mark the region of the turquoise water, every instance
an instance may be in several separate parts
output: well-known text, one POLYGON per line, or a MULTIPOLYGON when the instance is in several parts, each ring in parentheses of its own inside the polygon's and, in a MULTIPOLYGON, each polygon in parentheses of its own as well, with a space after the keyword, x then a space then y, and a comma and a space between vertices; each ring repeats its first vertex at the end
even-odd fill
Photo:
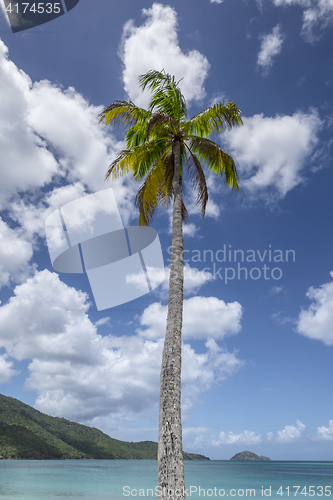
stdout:
MULTIPOLYGON (((77 500, 133 500, 135 496, 142 498, 153 497, 157 474, 157 461, 98 460, 38 461, 12 461, 0 460, 0 500, 54 500, 65 499, 77 500)), ((317 500, 321 497, 333 500, 333 462, 264 462, 192 461, 184 463, 187 498, 232 498, 267 497, 286 500, 287 497, 292 497, 296 500, 313 497, 317 500)))

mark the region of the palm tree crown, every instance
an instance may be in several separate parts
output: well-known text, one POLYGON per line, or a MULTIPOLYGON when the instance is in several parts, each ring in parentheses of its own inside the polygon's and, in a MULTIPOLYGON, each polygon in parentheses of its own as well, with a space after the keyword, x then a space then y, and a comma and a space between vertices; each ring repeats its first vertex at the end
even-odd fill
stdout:
POLYGON ((162 498, 184 500, 185 492, 182 447, 181 405, 181 339, 183 304, 183 239, 182 224, 187 215, 183 199, 183 181, 185 165, 197 194, 197 202, 204 217, 208 196, 208 192, 202 164, 218 175, 224 177, 225 183, 233 189, 238 189, 238 177, 234 161, 220 146, 208 138, 213 133, 217 134, 242 122, 237 106, 233 102, 215 104, 188 120, 186 102, 174 77, 162 71, 152 70, 138 78, 143 90, 148 89, 152 92, 148 110, 137 107, 133 102, 115 101, 101 113, 100 118, 107 125, 111 122, 117 122, 122 125, 129 125, 126 135, 126 149, 120 152, 107 171, 106 178, 115 178, 120 175, 131 173, 136 180, 144 180, 136 197, 136 204, 140 213, 139 224, 148 225, 158 205, 173 203, 172 214, 172 240, 170 268, 168 310, 166 330, 162 359, 160 385, 160 400, 158 450, 158 484, 162 498))
MULTIPOLYGON (((187 120, 187 109, 185 100, 174 77, 162 71, 152 70, 138 78, 142 89, 150 89, 152 94, 148 110, 138 107, 131 101, 115 101, 99 115, 107 126, 110 122, 116 122, 121 125, 130 125, 126 134, 126 149, 122 150, 109 167, 106 178, 115 178, 121 175, 131 173, 137 181, 145 179, 136 196, 136 205, 140 212, 139 224, 148 225, 159 203, 170 204, 173 198, 174 148, 176 142, 180 143, 180 167, 179 182, 183 188, 183 174, 185 164, 197 194, 197 202, 204 217, 209 196, 202 164, 215 173, 224 177, 225 183, 233 189, 238 189, 238 175, 233 158, 217 144, 208 138, 211 134, 222 132, 226 129, 242 124, 240 112, 235 103, 217 103, 187 120)), ((186 207, 182 201, 182 214, 183 220, 187 218, 186 207)))

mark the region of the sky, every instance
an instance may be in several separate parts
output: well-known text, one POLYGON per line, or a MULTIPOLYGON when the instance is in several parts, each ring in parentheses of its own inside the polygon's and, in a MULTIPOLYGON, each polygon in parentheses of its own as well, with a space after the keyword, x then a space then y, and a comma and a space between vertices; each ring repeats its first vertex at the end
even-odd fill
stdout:
POLYGON ((240 193, 230 192, 220 178, 206 171, 209 199, 205 220, 200 216, 190 184, 186 185, 186 202, 190 217, 184 228, 185 267, 182 385, 183 449, 225 461, 244 449, 277 460, 333 460, 332 352, 333 348, 333 243, 330 215, 332 211, 333 45, 333 0, 188 0, 161 2, 125 0, 81 0, 70 12, 48 23, 13 34, 0 0, 0 287, 0 393, 18 399, 49 415, 62 417, 101 429, 112 437, 126 441, 157 440, 159 376, 167 307, 171 228, 170 211, 162 207, 151 222, 160 237, 167 279, 148 294, 122 305, 97 311, 86 274, 57 273, 52 267, 45 237, 45 220, 57 208, 87 195, 112 187, 124 226, 137 224, 138 214, 133 203, 139 186, 132 178, 103 181, 109 165, 123 147, 123 130, 99 124, 98 114, 114 100, 127 99, 145 108, 150 96, 140 92, 137 77, 151 69, 166 71, 178 78, 191 116, 216 102, 234 101, 241 110, 244 125, 213 138, 234 157, 240 178, 240 193))

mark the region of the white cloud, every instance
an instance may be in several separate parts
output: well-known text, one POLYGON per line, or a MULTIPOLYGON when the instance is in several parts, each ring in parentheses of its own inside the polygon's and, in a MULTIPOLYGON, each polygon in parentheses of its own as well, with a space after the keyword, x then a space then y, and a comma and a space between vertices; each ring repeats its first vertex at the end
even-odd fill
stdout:
POLYGON ((280 53, 282 49, 282 45, 285 38, 281 31, 281 25, 278 25, 273 28, 272 34, 260 35, 261 41, 261 46, 260 51, 258 55, 257 64, 267 70, 273 63, 273 58, 280 53))
POLYGON ((97 107, 90 104, 72 87, 64 90, 52 84, 48 81, 44 80, 34 84, 30 94, 27 116, 29 123, 38 134, 48 141, 61 157, 60 161, 62 168, 66 172, 69 181, 80 181, 88 186, 90 190, 97 191, 107 187, 104 179, 108 165, 122 147, 122 143, 118 142, 111 136, 107 134, 107 128, 98 124, 98 114, 103 110, 102 106, 97 107))
POLYGON ((287 6, 294 5, 309 6, 312 0, 273 0, 275 5, 278 6, 287 6))
MULTIPOLYGON (((45 270, 36 274, 24 283, 15 287, 14 296, 10 298, 8 303, 0 307, 0 346, 4 347, 11 356, 20 360, 38 357, 77 362, 94 361, 94 348, 87 349, 94 335, 95 331, 86 314, 88 307, 86 294, 69 287, 61 282, 57 274, 45 270), (81 345, 79 350, 77 344, 81 345)), ((95 361, 98 362, 98 355, 95 361)))
MULTIPOLYGON (((25 191, 48 184, 56 175, 61 176, 63 183, 73 183, 79 181, 87 186, 89 190, 94 191, 109 187, 103 180, 108 166, 123 145, 112 136, 104 125, 100 125, 98 116, 103 106, 93 106, 73 88, 64 89, 46 80, 33 83, 27 74, 20 70, 8 58, 8 50, 1 40, 0 45, 0 137, 2 154, 0 161, 2 176, 0 203, 8 200, 19 191, 25 191), (58 161, 54 158, 52 151, 56 154, 58 161)), ((121 183, 114 182, 115 191, 119 187, 119 199, 123 198, 126 193, 121 183)))
POLYGON ((280 293, 285 292, 284 286, 272 286, 269 290, 268 294, 271 295, 276 295, 280 293))
MULTIPOLYGON (((214 280, 212 273, 208 271, 201 271, 196 268, 192 267, 187 263, 184 264, 184 295, 194 294, 204 285, 214 280)), ((149 278, 152 287, 154 291, 159 297, 163 299, 167 298, 169 289, 170 267, 160 268, 152 268, 148 267, 149 278), (164 276, 164 282, 162 280, 164 276)), ((142 271, 135 274, 130 274, 126 276, 126 282, 132 284, 140 290, 146 290, 146 280, 145 273, 142 271)))
POLYGON ((303 20, 302 33, 306 41, 312 43, 316 41, 320 38, 322 30, 333 25, 333 0, 318 0, 317 2, 313 2, 311 7, 305 10, 303 16, 303 20))
POLYGON ((193 237, 196 235, 200 228, 193 223, 188 223, 183 225, 183 234, 184 236, 193 237))
POLYGON ((262 437, 261 432, 245 431, 238 433, 221 431, 218 436, 214 435, 215 428, 195 427, 188 427, 184 426, 183 433, 183 439, 186 443, 187 449, 206 449, 210 445, 216 447, 223 445, 240 445, 248 446, 263 443, 278 443, 281 445, 287 445, 290 443, 299 442, 324 441, 328 442, 333 441, 333 420, 330 420, 328 427, 323 426, 317 428, 317 432, 310 436, 306 431, 306 426, 298 419, 296 425, 286 425, 283 430, 277 432, 277 438, 272 431, 266 433, 266 440, 262 437))
POLYGON ((247 189, 257 197, 258 195, 267 196, 269 188, 275 197, 282 198, 292 189, 303 181, 302 175, 305 165, 310 163, 309 157, 318 141, 317 135, 321 126, 321 122, 316 111, 312 110, 308 114, 299 112, 291 116, 264 117, 262 114, 243 119, 244 125, 223 135, 235 160, 241 177, 241 186, 247 189))
POLYGON ((0 40, 0 169, 2 173, 0 189, 0 208, 6 208, 8 217, 12 219, 1 224, 0 259, 0 286, 14 282, 18 283, 32 271, 28 264, 32 255, 32 250, 37 248, 38 241, 35 235, 44 236, 44 222, 48 214, 60 205, 82 196, 88 192, 112 187, 125 225, 136 215, 133 205, 137 185, 133 179, 120 179, 111 183, 104 182, 106 170, 116 153, 123 145, 112 136, 106 128, 98 123, 98 114, 103 107, 93 106, 72 88, 65 90, 45 80, 33 83, 27 74, 20 70, 8 58, 8 50, 0 40), (50 182, 62 180, 62 187, 56 187, 50 182), (46 188, 44 192, 39 191, 41 187, 46 188), (14 220, 15 230, 11 228, 14 220))
MULTIPOLYGON (((87 315, 89 305, 85 294, 61 282, 57 274, 44 270, 15 288, 13 297, 0 308, 0 345, 6 352, 0 359, 0 377, 3 382, 14 374, 12 362, 7 360, 8 354, 14 360, 30 360, 29 369, 30 375, 26 381, 25 388, 37 391, 36 407, 46 413, 87 422, 92 422, 107 415, 112 415, 113 421, 119 423, 126 413, 128 419, 139 413, 148 413, 157 406, 163 339, 149 339, 138 336, 99 335, 96 326, 91 323, 87 315)), ((237 352, 230 353, 218 346, 211 338, 206 344, 206 351, 198 355, 190 345, 183 344, 183 406, 185 411, 190 408, 201 392, 207 390, 215 383, 233 374, 245 364, 237 358, 237 352)), ((102 324, 109 318, 104 318, 97 323, 102 324)))
MULTIPOLYGON (((215 339, 222 339, 228 335, 237 334, 241 328, 242 306, 237 302, 227 303, 215 297, 203 297, 197 296, 184 300, 183 317, 183 338, 204 339, 212 338, 215 339), (209 316, 209 322, 206 321, 209 316)), ((167 306, 164 306, 160 303, 153 303, 145 309, 140 319, 141 327, 146 327, 138 331, 144 338, 153 339, 162 338, 165 334, 167 311, 167 306)))
MULTIPOLYGON (((319 288, 310 287, 306 295, 313 302, 307 310, 303 309, 299 315, 298 319, 297 328, 298 333, 312 339, 320 340, 327 345, 333 345, 333 333, 332 329, 333 319, 333 281, 320 286, 319 288)), ((333 277, 333 272, 331 272, 331 276, 333 277)))
POLYGON ((32 244, 24 239, 20 231, 11 229, 0 217, 0 286, 9 285, 10 281, 22 282, 30 275, 34 268, 34 266, 29 264, 33 253, 32 244))
POLYGON ((199 354, 188 344, 183 343, 182 350, 182 406, 183 412, 187 413, 202 392, 210 389, 214 383, 220 382, 224 380, 235 373, 245 365, 244 361, 237 358, 238 351, 229 352, 225 349, 218 346, 214 339, 209 339, 205 344, 207 351, 199 354))
POLYGON ((54 188, 46 193, 38 202, 30 202, 28 198, 27 202, 22 198, 15 198, 9 205, 9 210, 10 218, 21 226, 21 232, 28 241, 34 241, 34 236, 38 235, 45 238, 45 220, 52 212, 63 205, 81 197, 87 194, 84 186, 80 181, 72 184, 54 188))
POLYGON ((98 326, 107 324, 108 325, 109 325, 110 317, 106 316, 108 317, 104 317, 97 321, 96 321, 95 325, 98 326))
POLYGON ((333 420, 329 420, 329 426, 327 427, 323 426, 317 428, 317 432, 313 437, 313 439, 327 441, 333 441, 333 420))
POLYGON ((333 25, 333 0, 274 0, 274 4, 277 6, 282 6, 299 5, 304 8, 303 16, 302 35, 307 42, 312 43, 316 41, 321 37, 323 30, 333 25))
POLYGON ((99 336, 96 327, 90 321, 86 313, 89 306, 86 294, 65 285, 55 273, 45 270, 37 273, 25 283, 15 288, 14 295, 5 306, 0 307, 0 344, 12 358, 19 360, 28 359, 30 375, 25 384, 26 389, 35 389, 39 394, 35 404, 40 410, 55 415, 76 419, 85 420, 127 409, 132 412, 139 411, 146 405, 150 406, 158 394, 159 366, 163 341, 152 342, 134 337, 99 336))
POLYGON ((14 375, 18 374, 18 371, 14 370, 13 367, 13 363, 12 361, 8 361, 8 357, 6 354, 2 354, 1 356, 0 354, 0 385, 10 380, 14 375))
POLYGON ((268 441, 272 441, 274 439, 274 435, 273 432, 270 432, 266 433, 267 442, 268 441))
POLYGON ((27 117, 27 113, 31 93, 32 83, 30 79, 24 72, 19 70, 7 57, 8 49, 0 39, 0 147, 1 151, 0 164, 1 175, 0 198, 0 208, 4 206, 4 203, 19 191, 24 191, 31 188, 40 187, 51 181, 52 177, 59 171, 59 165, 51 153, 47 150, 45 142, 36 133, 31 127, 27 117))
POLYGON ((290 442, 301 439, 304 435, 306 427, 300 420, 296 420, 297 426, 290 425, 286 425, 284 429, 281 431, 277 431, 278 437, 277 435, 276 441, 283 443, 290 442))
POLYGON ((150 9, 143 9, 142 13, 146 18, 145 24, 137 28, 132 20, 128 21, 124 28, 121 52, 121 57, 124 64, 123 77, 125 89, 132 101, 143 107, 147 105, 148 99, 148 93, 142 93, 138 86, 137 77, 152 69, 160 70, 164 69, 168 73, 172 74, 179 80, 183 78, 180 86, 184 95, 188 102, 194 99, 201 99, 205 94, 203 84, 209 68, 209 64, 206 58, 195 49, 185 54, 180 48, 177 33, 177 16, 175 10, 169 6, 165 6, 155 2, 150 9))
POLYGON ((231 431, 227 433, 223 432, 224 431, 220 432, 219 438, 217 440, 213 440, 212 444, 215 446, 219 446, 223 444, 231 445, 235 444, 244 445, 249 445, 258 444, 262 442, 261 435, 254 432, 245 430, 243 433, 235 434, 231 431))

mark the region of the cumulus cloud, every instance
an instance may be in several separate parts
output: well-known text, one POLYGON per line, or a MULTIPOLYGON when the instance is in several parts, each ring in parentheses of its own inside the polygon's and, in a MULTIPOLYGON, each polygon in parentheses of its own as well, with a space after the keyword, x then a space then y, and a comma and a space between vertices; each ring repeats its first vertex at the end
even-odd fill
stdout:
POLYGON ((254 432, 245 430, 244 432, 236 434, 231 431, 227 433, 222 431, 219 436, 217 440, 213 440, 212 444, 215 446, 219 446, 223 444, 227 444, 227 445, 231 444, 248 445, 258 444, 262 442, 261 435, 254 432))
MULTIPOLYGON (((299 315, 298 319, 297 328, 298 333, 312 339, 320 340, 327 345, 333 345, 333 333, 332 329, 333 315, 333 281, 322 285, 318 288, 310 287, 306 295, 312 302, 308 309, 303 309, 299 315)), ((333 277, 333 272, 330 272, 331 276, 333 277)))
POLYGON ((329 426, 327 427, 323 426, 317 428, 317 432, 313 437, 313 439, 318 440, 329 441, 333 441, 333 420, 329 420, 329 426))
POLYGON ((293 5, 308 6, 311 0, 273 0, 275 5, 278 6, 288 6, 293 5))
POLYGON ((41 356, 61 360, 83 362, 87 361, 87 355, 90 361, 94 358, 92 349, 86 350, 95 331, 86 314, 89 306, 87 302, 87 295, 64 284, 55 273, 45 270, 37 273, 24 283, 15 287, 14 296, 10 298, 8 303, 0 307, 0 345, 5 348, 9 354, 19 360, 27 359, 41 356), (80 338, 81 347, 79 351, 76 344, 80 338))
POLYGON ((7 354, 4 354, 0 355, 0 385, 10 380, 14 375, 18 374, 18 371, 14 370, 13 367, 13 363, 12 361, 8 361, 8 357, 7 354))
MULTIPOLYGON (((123 144, 115 139, 104 126, 99 124, 98 116, 103 106, 93 106, 73 88, 64 89, 46 80, 32 82, 28 75, 17 68, 13 62, 9 60, 7 47, 0 41, 0 137, 2 154, 0 164, 3 173, 0 194, 0 203, 6 201, 19 191, 25 191, 47 185, 56 177, 66 183, 81 182, 92 191, 103 189, 107 187, 104 179, 107 167, 123 144)), ((119 199, 123 196, 124 192, 120 192, 119 199)))
POLYGON ((192 237, 196 236, 197 232, 199 231, 199 227, 197 226, 193 223, 188 223, 183 225, 183 235, 185 236, 192 237))
MULTIPOLYGON (((57 274, 44 270, 15 288, 13 297, 0 308, 0 347, 6 351, 0 358, 0 381, 7 381, 14 373, 12 360, 29 360, 29 375, 24 388, 37 391, 36 407, 43 412, 90 423, 106 415, 111 415, 115 418, 148 412, 157 407, 163 338, 149 338, 141 336, 123 336, 111 335, 101 336, 96 327, 106 323, 107 317, 93 325, 87 315, 89 304, 87 295, 61 282, 57 274)), ((186 342, 183 347, 183 406, 185 411, 190 408, 200 393, 210 388, 213 384, 230 376, 242 367, 244 362, 238 359, 236 350, 231 353, 218 346, 214 339, 206 341, 206 350, 199 354, 186 342)))
POLYGON ((0 189, 0 208, 4 207, 5 202, 15 193, 36 187, 41 187, 52 180, 53 176, 59 171, 59 165, 53 156, 48 150, 45 143, 30 125, 27 116, 27 110, 29 106, 29 98, 31 94, 32 83, 28 75, 18 69, 8 58, 8 49, 0 39, 0 147, 1 151, 0 166, 2 179, 0 189))
MULTIPOLYGON (((197 296, 184 300, 183 319, 183 338, 202 339, 222 339, 229 335, 235 334, 239 332, 241 328, 242 306, 237 302, 227 303, 215 297, 205 297, 197 296), (211 318, 207 323, 207 317, 211 318)), ((155 339, 164 337, 166 324, 167 311, 167 307, 157 301, 146 308, 140 319, 140 323, 141 327, 139 331, 140 335, 148 339, 155 339)))
MULTIPOLYGON (((184 295, 195 294, 204 284, 211 282, 214 278, 212 273, 208 271, 201 271, 196 268, 192 267, 187 263, 184 264, 184 295)), ((164 299, 168 298, 170 273, 170 267, 158 268, 147 267, 150 282, 155 294, 157 294, 160 298, 164 299)), ((146 278, 145 274, 142 270, 141 272, 127 275, 126 278, 126 282, 135 286, 139 291, 146 291, 146 278)))
POLYGON ((258 55, 257 64, 263 68, 267 71, 269 67, 271 67, 273 63, 273 58, 280 53, 282 49, 282 45, 285 38, 281 31, 281 25, 276 25, 273 29, 272 33, 260 36, 261 40, 261 46, 260 51, 258 55))
POLYGON ((290 425, 286 425, 284 429, 280 431, 277 432, 278 435, 276 439, 277 441, 282 443, 293 442, 293 441, 301 439, 304 435, 306 427, 300 420, 296 421, 297 426, 290 425))
POLYGON ((238 433, 221 431, 217 436, 214 428, 196 427, 184 427, 183 434, 184 442, 186 442, 187 448, 198 449, 207 449, 208 444, 215 447, 223 445, 240 445, 249 446, 267 442, 272 443, 279 443, 281 446, 296 442, 326 441, 327 442, 333 441, 333 420, 330 420, 328 427, 324 426, 317 428, 317 432, 311 435, 306 432, 306 426, 298 419, 295 425, 286 425, 283 430, 277 432, 277 437, 271 431, 266 433, 266 439, 262 438, 261 432, 247 431, 247 430, 238 433))
POLYGON ((135 213, 133 203, 137 186, 133 179, 119 179, 110 183, 105 183, 104 178, 107 167, 123 144, 116 140, 105 127, 98 123, 98 115, 103 106, 93 106, 72 88, 66 90, 46 80, 34 82, 9 59, 7 47, 0 40, 0 146, 1 150, 0 167, 2 174, 0 189, 0 209, 7 208, 6 221, 1 221, 0 262, 0 286, 14 282, 18 283, 31 272, 30 261, 33 250, 37 248, 38 240, 36 236, 44 237, 44 222, 49 213, 63 204, 80 197, 90 192, 107 188, 112 186, 124 223, 128 223, 135 213))
POLYGON ((22 236, 21 231, 11 229, 0 217, 0 287, 8 284, 13 281, 18 282, 22 282, 31 274, 35 267, 29 263, 33 254, 32 242, 26 241, 22 236))
POLYGON ((306 41, 313 43, 320 39, 322 32, 325 28, 333 26, 333 4, 332 0, 318 0, 317 2, 313 2, 310 8, 306 9, 303 14, 303 19, 302 34, 306 41))
POLYGON ((322 125, 316 110, 306 113, 298 112, 291 116, 266 117, 262 114, 243 119, 245 126, 230 130, 224 137, 240 171, 242 180, 242 186, 255 195, 267 196, 269 191, 274 197, 282 198, 292 189, 303 181, 303 174, 305 163, 309 164, 309 158, 318 141, 317 135, 322 125))
POLYGON ((221 382, 238 371, 245 365, 245 361, 238 358, 238 351, 229 352, 217 344, 214 339, 209 339, 205 344, 207 351, 199 354, 188 344, 184 343, 182 349, 182 408, 186 414, 202 392, 210 389, 214 383, 221 382))
POLYGON ((92 192, 106 187, 104 180, 106 170, 111 158, 115 157, 122 144, 106 133, 106 129, 98 124, 98 114, 103 110, 102 106, 97 107, 90 104, 72 87, 64 90, 47 81, 43 80, 34 84, 31 90, 27 115, 29 123, 37 133, 47 141, 58 153, 62 170, 66 173, 69 181, 76 181, 80 179, 92 192))
POLYGON ((146 106, 149 98, 147 93, 142 93, 138 85, 137 77, 152 69, 160 70, 164 69, 168 73, 172 74, 179 80, 183 78, 180 84, 183 93, 188 102, 195 99, 200 99, 204 97, 205 93, 203 85, 209 68, 209 64, 206 58, 196 50, 185 53, 180 49, 177 33, 177 15, 173 8, 155 2, 151 8, 141 10, 146 19, 143 25, 136 27, 131 19, 124 27, 121 51, 121 57, 124 65, 123 74, 124 87, 131 100, 142 107, 146 106))
POLYGON ((299 5, 304 8, 303 15, 303 21, 301 34, 305 40, 310 43, 313 43, 319 40, 322 35, 323 30, 333 25, 333 4, 332 0, 274 0, 274 4, 277 6, 282 6, 299 5))

